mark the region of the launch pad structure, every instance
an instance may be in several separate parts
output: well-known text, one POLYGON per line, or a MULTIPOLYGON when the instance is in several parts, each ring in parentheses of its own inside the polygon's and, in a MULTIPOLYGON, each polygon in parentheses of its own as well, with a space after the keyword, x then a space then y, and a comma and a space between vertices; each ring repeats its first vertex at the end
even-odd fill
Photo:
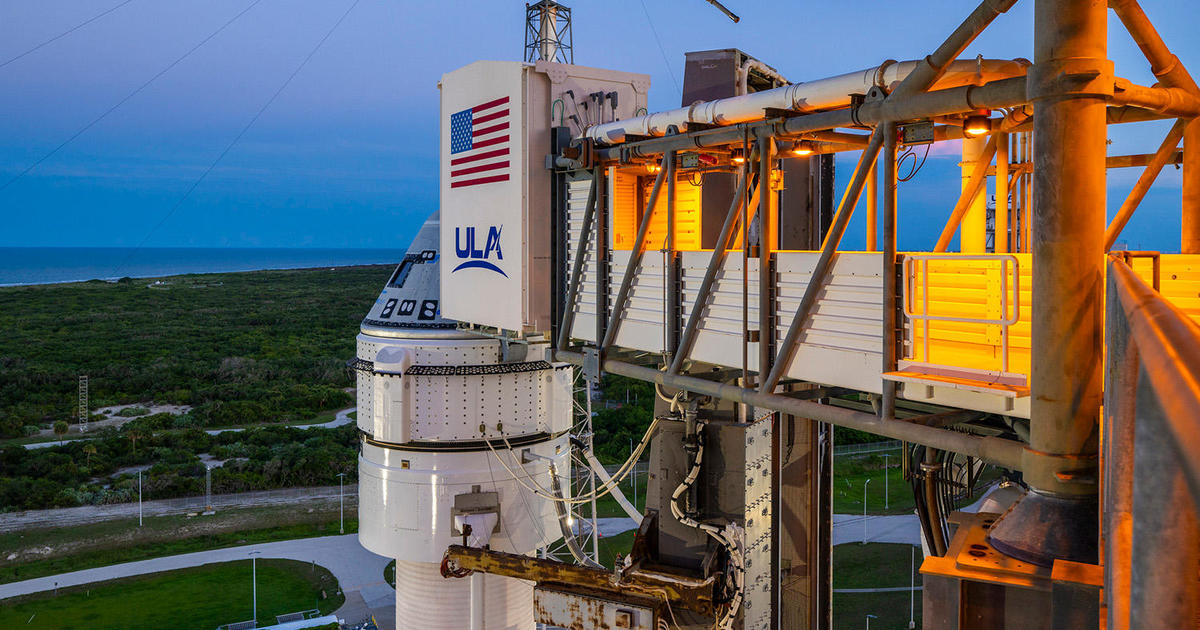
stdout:
POLYGON ((362 542, 404 561, 412 582, 397 589, 425 602, 426 628, 530 628, 534 622, 568 628, 829 628, 832 425, 900 440, 923 531, 924 628, 1194 628, 1200 610, 1200 89, 1134 0, 1034 0, 1034 59, 960 58, 978 35, 1018 0, 983 0, 928 56, 797 84, 740 50, 690 52, 681 108, 649 113, 646 75, 561 64, 559 5, 544 0, 527 9, 541 21, 529 33, 543 54, 531 63, 481 61, 442 78, 441 210, 436 247, 410 253, 364 323, 359 349, 362 542), (576 483, 568 451, 590 455, 590 434, 576 423, 570 383, 577 372, 592 387, 607 373, 652 382, 660 397, 651 427, 633 455, 650 452, 650 485, 633 552, 614 568, 599 567, 575 539, 573 509, 616 489, 630 462, 611 478, 596 464, 589 482, 576 483), (962 140, 962 196, 945 208, 947 221, 932 252, 900 252, 897 154, 909 147, 962 140), (1181 162, 1180 253, 1114 251, 1120 233, 1163 167, 1181 162), (970 488, 984 465, 1002 470, 1022 491, 1015 501, 975 515, 954 512, 953 488, 970 488), (1150 87, 1123 79, 1106 53, 1110 14, 1133 36, 1159 81, 1150 87), (1176 122, 1154 153, 1106 156, 1106 127, 1167 119, 1176 122), (1146 167, 1113 220, 1105 224, 1107 169, 1146 167), (832 154, 861 153, 846 190, 833 191, 832 154), (855 211, 868 215, 865 251, 840 249, 855 211), (573 564, 539 553, 561 535, 573 564), (419 271, 427 284, 419 297, 404 279, 419 271), (438 605, 459 616, 439 626, 438 605))

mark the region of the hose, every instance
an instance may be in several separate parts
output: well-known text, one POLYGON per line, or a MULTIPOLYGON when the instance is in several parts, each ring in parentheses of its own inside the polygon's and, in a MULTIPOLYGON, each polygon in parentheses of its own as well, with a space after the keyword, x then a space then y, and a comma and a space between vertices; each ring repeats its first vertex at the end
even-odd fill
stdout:
MULTIPOLYGON (((565 544, 578 564, 595 568, 604 568, 599 563, 587 557, 580 547, 573 534, 566 506, 560 502, 554 502, 560 528, 565 544)), ((551 462, 550 470, 554 492, 558 497, 562 497, 561 486, 555 465, 551 462)))

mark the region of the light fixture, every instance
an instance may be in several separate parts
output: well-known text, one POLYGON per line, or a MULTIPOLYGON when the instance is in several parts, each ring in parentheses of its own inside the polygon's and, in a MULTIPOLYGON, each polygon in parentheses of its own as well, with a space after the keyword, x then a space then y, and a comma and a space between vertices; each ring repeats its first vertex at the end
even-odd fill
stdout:
POLYGON ((744 164, 746 160, 743 154, 740 150, 734 150, 730 153, 730 161, 734 164, 744 164))
POLYGON ((968 136, 973 137, 977 137, 988 134, 991 129, 991 124, 990 119, 986 113, 976 113, 966 117, 963 126, 963 133, 968 136))
POLYGON ((661 169, 661 164, 657 163, 650 162, 646 164, 647 171, 651 174, 657 174, 661 169))
POLYGON ((814 147, 812 142, 808 140, 800 140, 792 144, 790 151, 793 156, 807 156, 813 154, 814 150, 814 147))

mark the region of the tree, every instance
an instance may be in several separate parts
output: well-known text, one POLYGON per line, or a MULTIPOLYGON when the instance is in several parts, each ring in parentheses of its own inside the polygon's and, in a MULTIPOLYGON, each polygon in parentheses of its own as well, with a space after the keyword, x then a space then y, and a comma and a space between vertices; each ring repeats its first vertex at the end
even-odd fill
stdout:
POLYGON ((54 434, 58 436, 61 446, 63 436, 66 435, 69 429, 69 426, 67 422, 62 420, 58 420, 53 425, 53 430, 54 434))
POLYGON ((136 443, 138 439, 142 437, 141 431, 135 428, 132 428, 127 431, 127 437, 131 440, 132 444, 132 452, 136 454, 136 443))
POLYGON ((82 451, 87 457, 86 461, 86 465, 90 468, 90 457, 98 452, 94 444, 89 443, 82 446, 82 451))

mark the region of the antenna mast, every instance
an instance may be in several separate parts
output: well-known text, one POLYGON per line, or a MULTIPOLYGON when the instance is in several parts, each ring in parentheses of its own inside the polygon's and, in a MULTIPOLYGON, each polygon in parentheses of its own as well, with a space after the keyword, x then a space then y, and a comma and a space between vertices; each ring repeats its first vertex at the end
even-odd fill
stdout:
POLYGON ((574 63, 573 58, 571 8, 550 0, 542 0, 531 5, 526 5, 527 14, 524 61, 530 63, 542 60, 570 64, 574 63))

